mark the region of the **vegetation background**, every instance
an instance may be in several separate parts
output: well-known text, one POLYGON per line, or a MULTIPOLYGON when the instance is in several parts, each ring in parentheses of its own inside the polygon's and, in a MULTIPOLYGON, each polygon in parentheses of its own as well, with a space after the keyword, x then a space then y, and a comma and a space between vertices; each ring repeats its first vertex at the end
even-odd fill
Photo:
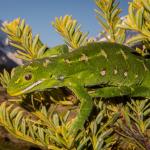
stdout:
MULTIPOLYGON (((150 150, 150 100, 142 98, 140 99, 133 99, 126 97, 103 99, 102 98, 94 99, 95 108, 88 120, 86 121, 84 129, 75 136, 69 135, 67 134, 71 123, 72 118, 76 115, 76 112, 79 108, 75 97, 69 92, 64 92, 64 89, 59 89, 49 92, 50 91, 45 91, 38 93, 33 93, 17 97, 7 97, 7 99, 0 104, 0 123, 14 136, 18 138, 34 144, 43 149, 60 150, 60 149, 71 150, 80 150, 85 149, 102 150, 107 149, 130 150, 137 149, 150 150)), ((121 10, 117 1, 115 0, 95 0, 97 19, 99 23, 104 29, 101 34, 104 36, 107 41, 117 43, 125 44, 131 47, 134 47, 136 52, 145 57, 149 57, 150 41, 150 0, 133 0, 129 5, 128 14, 123 21, 120 17, 121 10), (126 34, 128 30, 136 32, 136 36, 126 39, 126 34), (136 43, 140 43, 140 47, 136 47, 136 43)), ((48 47, 42 43, 38 34, 33 36, 31 27, 24 22, 26 21, 19 18, 4 24, 2 30, 8 34, 9 42, 11 45, 17 48, 17 56, 26 63, 30 62, 32 60, 44 57, 45 50, 48 47)), ((88 37, 88 33, 83 33, 80 28, 80 26, 77 21, 71 16, 66 15, 66 16, 56 17, 52 24, 55 29, 63 38, 65 43, 71 51, 90 42, 94 42, 93 38, 88 37)), ((4 72, 0 74, 0 81, 4 88, 7 88, 7 85, 13 73, 13 69, 9 74, 5 69, 4 72)))

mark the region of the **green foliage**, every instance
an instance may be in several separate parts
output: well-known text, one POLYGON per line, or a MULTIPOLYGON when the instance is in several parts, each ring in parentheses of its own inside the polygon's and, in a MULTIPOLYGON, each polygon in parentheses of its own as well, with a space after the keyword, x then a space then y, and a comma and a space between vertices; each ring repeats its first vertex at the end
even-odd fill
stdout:
POLYGON ((77 24, 77 20, 73 19, 72 20, 72 16, 69 16, 67 15, 63 17, 61 16, 60 18, 56 17, 55 20, 55 22, 52 22, 53 27, 54 27, 59 34, 63 37, 67 45, 72 49, 74 49, 87 44, 87 37, 88 33, 84 33, 80 31, 80 25, 77 24))
MULTIPOLYGON (((109 148, 116 142, 116 138, 112 135, 114 134, 112 128, 109 129, 110 125, 113 125, 116 121, 119 115, 118 113, 114 114, 110 120, 106 115, 106 109, 102 109, 105 107, 101 100, 97 105, 97 110, 101 111, 85 129, 79 132, 79 134, 74 137, 68 134, 69 129, 72 121, 68 121, 69 115, 70 115, 70 111, 63 113, 63 108, 60 114, 57 110, 56 107, 52 106, 47 109, 45 106, 41 105, 37 108, 33 110, 28 111, 14 103, 10 102, 3 102, 0 106, 0 123, 12 134, 18 138, 22 139, 40 146, 53 150, 58 150, 62 148, 67 150, 74 149, 82 150, 83 149, 90 149, 99 150, 109 148)), ((28 105, 28 103, 25 104, 28 105)))
POLYGON ((20 18, 18 18, 14 20, 13 21, 8 23, 4 23, 2 29, 3 32, 7 33, 9 41, 10 44, 16 48, 17 48, 17 57, 21 59, 26 61, 30 61, 37 58, 41 58, 40 57, 44 52, 46 48, 46 45, 43 44, 39 38, 39 36, 38 34, 33 37, 32 32, 32 30, 30 26, 28 25, 26 25, 25 20, 20 20, 20 18))
POLYGON ((11 74, 11 75, 9 73, 10 72, 8 72, 4 69, 3 73, 0 73, 0 82, 4 88, 7 88, 7 86, 11 78, 11 76, 13 73, 13 70, 11 74))
MULTIPOLYGON (((37 93, 33 93, 16 98, 17 104, 13 102, 15 99, 10 99, 0 104, 0 124, 4 126, 8 131, 18 138, 25 140, 47 149, 57 150, 61 149, 70 150, 84 150, 89 149, 98 150, 117 149, 134 150, 132 149, 146 150, 150 149, 150 99, 133 100, 127 99, 119 99, 119 103, 113 102, 112 99, 104 100, 94 100, 95 104, 93 111, 85 124, 85 127, 74 137, 68 134, 71 123, 78 109, 75 97, 70 93, 63 95, 62 91, 56 91, 50 91, 37 93)), ((149 26, 150 18, 150 0, 135 0, 129 4, 129 13, 123 23, 119 16, 121 11, 118 7, 119 3, 114 0, 94 0, 99 10, 95 10, 97 14, 97 18, 99 22, 104 29, 105 33, 103 33, 107 40, 112 42, 132 44, 141 41, 143 42, 144 46, 142 50, 138 48, 137 50, 141 55, 145 55, 150 45, 149 43, 150 39, 150 24, 149 26), (130 30, 138 32, 138 35, 133 37, 127 41, 125 41, 125 30, 130 30)), ((33 37, 31 27, 26 25, 25 21, 18 18, 11 22, 4 24, 2 30, 8 34, 9 41, 11 45, 17 48, 17 57, 23 60, 28 61, 35 59, 44 57, 44 54, 46 47, 39 38, 39 34, 33 37)), ((58 33, 63 37, 65 42, 72 50, 87 44, 89 41, 87 37, 88 34, 80 31, 80 25, 70 16, 67 15, 59 18, 56 17, 54 22, 51 23, 58 33)), ((13 73, 13 70, 10 75, 5 69, 4 72, 0 74, 0 82, 5 89, 13 73)))
POLYGON ((123 43, 125 40, 125 30, 118 27, 118 25, 122 22, 119 16, 121 12, 121 9, 118 8, 119 3, 114 0, 95 0, 95 2, 98 8, 98 10, 96 9, 95 11, 97 14, 96 18, 98 19, 99 23, 103 28, 105 32, 103 33, 102 33, 108 41, 112 42, 123 43))
POLYGON ((127 102, 127 104, 122 110, 122 118, 118 120, 118 124, 116 127, 116 132, 124 139, 122 139, 126 144, 127 142, 128 146, 132 144, 133 147, 143 149, 143 150, 148 149, 150 148, 150 99, 146 99, 144 100, 131 100, 131 102, 127 102))
MULTIPOLYGON (((16 107, 14 107, 14 104, 10 104, 7 102, 3 102, 0 107, 0 123, 12 134, 21 139, 34 143, 38 145, 43 145, 37 140, 36 140, 33 134, 33 130, 37 131, 38 126, 34 125, 30 120, 31 115, 30 114, 26 114, 25 110, 24 110, 18 106, 16 107)), ((41 136, 39 135, 38 135, 39 137, 41 136)))
POLYGON ((60 129, 59 129, 59 125, 57 123, 56 117, 58 117, 59 116, 53 115, 54 119, 50 120, 48 119, 46 115, 46 111, 44 107, 42 107, 42 109, 36 112, 34 112, 40 116, 36 117, 33 118, 33 114, 26 111, 18 106, 15 106, 15 104, 12 104, 7 102, 3 102, 0 107, 0 122, 8 131, 14 135, 19 138, 38 145, 44 147, 51 149, 60 149, 54 145, 52 144, 56 142, 63 145, 65 141, 64 142, 62 138, 61 140, 61 135, 58 135, 65 132, 65 128, 63 127, 60 129), (55 134, 57 130, 59 130, 58 132, 58 134, 55 135, 55 134), (38 119, 39 117, 40 119, 40 120, 38 119), (62 132, 59 133, 59 132, 60 131, 62 132))
POLYGON ((141 54, 146 55, 148 50, 150 49, 150 23, 149 25, 150 19, 150 7, 149 9, 150 4, 150 0, 133 0, 133 2, 130 2, 129 9, 128 8, 129 13, 126 17, 126 19, 122 25, 118 25, 122 28, 134 31, 138 33, 137 35, 133 37, 126 41, 127 44, 132 45, 138 42, 143 42, 144 47, 143 48, 142 50, 138 49, 138 50, 141 54))
POLYGON ((88 127, 89 131, 88 133, 92 147, 93 150, 99 150, 108 149, 112 147, 116 142, 117 139, 116 138, 114 135, 113 129, 112 127, 113 125, 117 120, 120 115, 118 112, 114 113, 110 119, 107 115, 107 109, 105 103, 102 101, 98 101, 100 102, 96 104, 99 113, 98 114, 95 119, 91 121, 88 127))

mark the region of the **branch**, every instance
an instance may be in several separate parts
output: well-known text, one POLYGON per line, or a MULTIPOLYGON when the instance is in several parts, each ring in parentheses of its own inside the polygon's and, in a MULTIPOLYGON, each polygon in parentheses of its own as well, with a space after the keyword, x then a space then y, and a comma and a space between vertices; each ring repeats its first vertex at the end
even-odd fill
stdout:
POLYGON ((25 20, 20 20, 20 18, 18 18, 12 21, 13 22, 5 23, 3 24, 2 31, 8 34, 9 43, 16 48, 17 48, 17 57, 21 59, 26 61, 30 61, 37 58, 40 58, 41 56, 44 52, 46 48, 46 45, 43 44, 39 38, 39 36, 38 34, 33 37, 32 32, 32 30, 30 26, 25 23, 25 20))
POLYGON ((72 49, 74 49, 87 44, 87 37, 88 33, 84 33, 80 31, 80 25, 77 24, 77 20, 71 18, 73 17, 71 16, 66 15, 66 16, 58 18, 56 16, 55 21, 56 22, 52 22, 53 27, 54 27, 59 34, 63 37, 67 45, 72 49))
POLYGON ((125 40, 125 30, 118 27, 118 23, 119 25, 122 21, 119 16, 121 12, 121 9, 118 8, 119 3, 116 3, 116 0, 95 0, 95 2, 98 8, 98 10, 96 9, 95 11, 97 15, 96 17, 99 23, 103 28, 105 32, 106 39, 111 42, 123 43, 125 40))

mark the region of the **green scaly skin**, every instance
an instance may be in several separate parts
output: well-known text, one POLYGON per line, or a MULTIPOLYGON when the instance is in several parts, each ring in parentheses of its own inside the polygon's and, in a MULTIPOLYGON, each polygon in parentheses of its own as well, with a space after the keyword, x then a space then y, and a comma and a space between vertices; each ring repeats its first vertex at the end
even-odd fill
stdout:
POLYGON ((54 47, 50 48, 47 48, 43 55, 42 54, 41 58, 50 57, 55 57, 59 55, 64 54, 69 52, 68 46, 64 44, 60 45, 58 45, 54 47))
POLYGON ((142 57, 136 55, 132 53, 132 49, 122 45, 113 43, 102 42, 100 43, 93 43, 86 45, 88 46, 81 47, 72 52, 60 55, 56 57, 39 59, 34 61, 27 65, 16 67, 14 74, 8 85, 8 89, 7 90, 10 95, 15 96, 31 92, 38 90, 44 90, 48 88, 53 88, 66 87, 70 89, 77 97, 81 103, 80 106, 80 110, 71 127, 70 131, 73 133, 77 133, 78 130, 82 128, 91 111, 93 106, 93 102, 92 97, 98 96, 107 98, 108 97, 113 97, 127 95, 133 97, 138 97, 138 96, 150 98, 150 62, 142 57), (103 85, 101 88, 97 89, 93 92, 89 91, 90 87, 95 85, 103 85))

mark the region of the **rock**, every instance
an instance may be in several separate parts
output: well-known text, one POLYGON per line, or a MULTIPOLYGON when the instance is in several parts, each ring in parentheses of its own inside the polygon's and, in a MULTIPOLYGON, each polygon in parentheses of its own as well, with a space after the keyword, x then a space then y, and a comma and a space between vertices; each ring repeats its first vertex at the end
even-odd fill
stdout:
POLYGON ((17 63, 12 60, 2 51, 1 50, 0 48, 0 71, 2 71, 5 67, 5 69, 10 70, 12 68, 17 66, 17 63))
MULTIPOLYGON (((8 44, 8 40, 7 36, 4 32, 0 30, 0 70, 4 69, 4 68, 8 69, 7 68, 9 69, 18 65, 22 64, 22 60, 15 57, 16 51, 16 49, 8 44)), ((0 27, 2 27, 3 21, 0 20, 0 27)))

